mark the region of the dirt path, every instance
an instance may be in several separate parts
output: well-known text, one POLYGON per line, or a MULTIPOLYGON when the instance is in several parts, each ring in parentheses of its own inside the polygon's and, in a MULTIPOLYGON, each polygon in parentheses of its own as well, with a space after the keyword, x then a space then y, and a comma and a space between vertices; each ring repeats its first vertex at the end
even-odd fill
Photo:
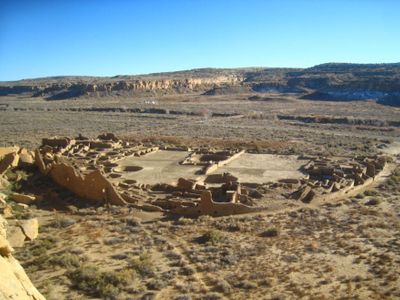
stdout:
POLYGON ((396 142, 392 142, 387 148, 382 149, 382 153, 383 152, 387 154, 395 156, 400 154, 400 141, 394 141, 396 142))

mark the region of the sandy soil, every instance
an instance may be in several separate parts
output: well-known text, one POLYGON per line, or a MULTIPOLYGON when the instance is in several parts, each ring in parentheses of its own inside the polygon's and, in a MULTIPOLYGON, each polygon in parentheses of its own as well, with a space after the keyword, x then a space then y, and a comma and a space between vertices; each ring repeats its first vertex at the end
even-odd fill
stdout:
POLYGON ((305 175, 298 169, 308 161, 298 159, 297 156, 286 155, 284 156, 268 154, 257 154, 245 153, 236 159, 224 166, 218 169, 216 173, 228 172, 239 178, 239 182, 251 182, 260 183, 273 182, 280 179, 293 178, 300 178, 305 175))

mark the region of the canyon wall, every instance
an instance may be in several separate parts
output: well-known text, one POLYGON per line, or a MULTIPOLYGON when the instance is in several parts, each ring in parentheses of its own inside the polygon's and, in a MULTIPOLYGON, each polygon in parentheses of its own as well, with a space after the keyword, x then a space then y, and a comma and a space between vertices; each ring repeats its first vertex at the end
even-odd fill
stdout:
POLYGON ((153 92, 182 93, 194 91, 205 91, 219 85, 233 85, 243 80, 240 76, 230 75, 225 76, 213 76, 209 78, 203 78, 151 79, 125 79, 121 80, 109 79, 101 79, 89 80, 85 82, 76 82, 65 79, 58 82, 45 83, 47 82, 33 83, 29 85, 6 84, 0 85, 0 95, 19 94, 30 94, 33 96, 39 96, 46 97, 50 100, 59 100, 88 95, 109 94, 115 92, 131 92, 136 93, 153 92))

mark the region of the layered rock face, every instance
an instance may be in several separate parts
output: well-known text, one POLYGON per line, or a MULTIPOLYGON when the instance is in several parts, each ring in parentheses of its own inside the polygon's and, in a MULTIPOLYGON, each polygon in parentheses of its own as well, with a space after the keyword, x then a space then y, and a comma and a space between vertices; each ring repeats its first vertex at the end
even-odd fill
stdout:
POLYGON ((390 64, 356 64, 328 63, 305 69, 281 68, 210 69, 199 69, 167 73, 133 76, 99 77, 56 77, 0 83, 0 95, 23 94, 44 97, 49 100, 60 100, 79 97, 84 95, 93 96, 113 94, 135 94, 139 95, 148 93, 152 95, 196 92, 208 95, 255 92, 260 93, 301 93, 304 99, 344 101, 374 99, 383 104, 400 106, 400 63, 390 64))
POLYGON ((42 96, 46 97, 50 100, 59 100, 100 93, 105 94, 115 92, 131 92, 135 93, 154 92, 180 93, 185 92, 190 92, 196 90, 204 91, 216 86, 224 84, 231 85, 241 81, 242 77, 234 75, 227 75, 225 76, 213 76, 209 78, 202 77, 196 78, 180 78, 174 79, 162 78, 136 79, 132 78, 120 80, 110 79, 100 79, 84 80, 87 82, 76 82, 65 80, 60 80, 59 82, 47 83, 46 82, 34 83, 30 86, 10 85, 0 86, 0 95, 17 94, 31 94, 35 96, 42 96))
POLYGON ((17 260, 11 254, 13 250, 7 239, 6 230, 7 223, 4 218, 0 215, 0 291, 0 299, 37 300, 45 300, 45 299, 34 286, 17 260))

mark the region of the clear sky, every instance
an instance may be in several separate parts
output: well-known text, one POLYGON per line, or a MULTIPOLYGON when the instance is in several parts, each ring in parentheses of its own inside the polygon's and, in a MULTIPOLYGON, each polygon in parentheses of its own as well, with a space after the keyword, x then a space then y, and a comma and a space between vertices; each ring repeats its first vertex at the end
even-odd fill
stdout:
POLYGON ((0 80, 6 80, 61 75, 87 75, 110 76, 121 74, 136 74, 206 67, 283 66, 306 67, 325 62, 342 62, 375 63, 400 61, 400 0, 217 0, 131 0, 98 1, 90 0, 38 0, 34 1, 0 0, 0 80))

